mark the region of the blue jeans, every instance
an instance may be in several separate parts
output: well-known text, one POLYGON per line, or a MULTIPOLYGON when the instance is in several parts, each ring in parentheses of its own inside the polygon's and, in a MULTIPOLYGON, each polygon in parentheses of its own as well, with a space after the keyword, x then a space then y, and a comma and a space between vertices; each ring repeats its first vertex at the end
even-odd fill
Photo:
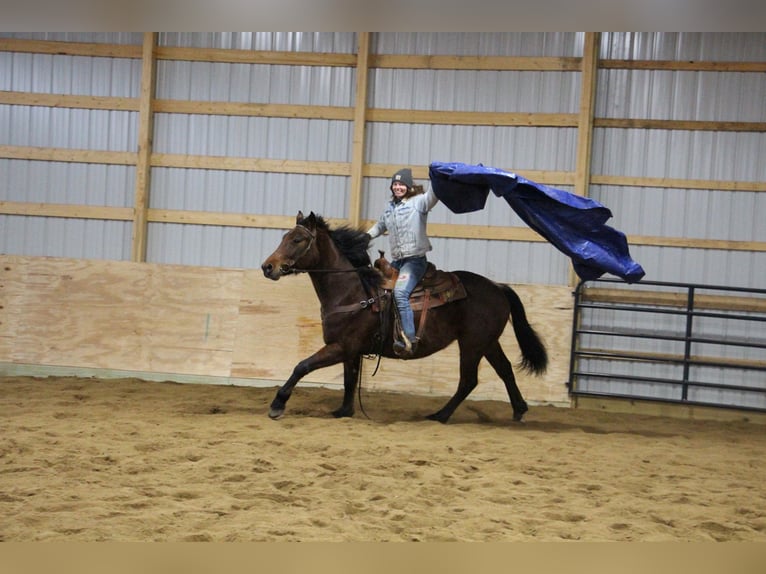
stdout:
POLYGON ((393 290, 393 296, 399 311, 403 331, 406 336, 411 342, 414 341, 416 334, 414 323, 414 315, 409 302, 409 298, 412 292, 425 273, 427 265, 427 260, 425 256, 411 257, 392 261, 391 266, 398 270, 399 274, 393 290))

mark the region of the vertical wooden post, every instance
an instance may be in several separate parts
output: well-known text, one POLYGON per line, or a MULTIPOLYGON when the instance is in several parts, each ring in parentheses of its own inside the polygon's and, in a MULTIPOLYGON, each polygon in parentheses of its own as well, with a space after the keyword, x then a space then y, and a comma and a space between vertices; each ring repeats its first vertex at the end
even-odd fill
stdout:
POLYGON ((150 189, 151 162, 153 135, 153 107, 155 95, 156 64, 155 49, 157 38, 157 32, 145 32, 143 41, 141 87, 139 109, 138 149, 135 180, 135 196, 132 241, 132 261, 141 262, 146 261, 147 237, 147 219, 150 189))
MULTIPOLYGON (((575 194, 588 197, 591 174, 593 125, 595 110, 600 32, 586 32, 583 52, 581 72, 581 91, 578 122, 578 134, 576 156, 575 179, 575 194)), ((578 280, 572 268, 570 268, 570 285, 575 286, 578 280)))
POLYGON ((597 83, 597 75, 599 44, 599 32, 586 32, 582 61, 581 78, 581 91, 578 122, 578 134, 575 178, 575 191, 578 195, 587 196, 590 179, 591 153, 593 125, 595 106, 595 98, 597 83))
POLYGON ((370 32, 358 32, 358 46, 356 70, 356 95, 354 113, 353 142, 352 152, 349 209, 348 219, 351 226, 355 227, 359 226, 361 218, 361 199, 363 178, 364 156, 366 125, 370 40, 370 32))

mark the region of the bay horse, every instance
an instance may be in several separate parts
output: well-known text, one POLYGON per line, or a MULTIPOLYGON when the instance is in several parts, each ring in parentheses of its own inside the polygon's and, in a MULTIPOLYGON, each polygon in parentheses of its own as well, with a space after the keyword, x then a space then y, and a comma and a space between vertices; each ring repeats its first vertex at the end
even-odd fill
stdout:
MULTIPOLYGON (((314 370, 341 363, 344 367, 344 392, 341 407, 331 413, 336 417, 351 417, 354 413, 354 397, 364 354, 398 358, 393 351, 393 336, 380 338, 381 328, 391 317, 380 317, 382 307, 392 314, 390 306, 380 305, 384 292, 380 289, 382 275, 371 266, 368 253, 370 236, 363 231, 344 226, 332 230, 322 217, 312 213, 305 217, 299 210, 295 227, 286 233, 277 249, 261 265, 265 277, 275 281, 286 275, 307 271, 320 302, 324 345, 315 353, 297 364, 288 379, 280 388, 270 406, 269 415, 273 420, 282 417, 294 387, 306 375, 314 370)), ((484 356, 503 381, 513 409, 513 419, 520 422, 528 407, 516 383, 512 366, 498 341, 510 318, 522 355, 521 368, 536 375, 544 374, 548 361, 546 348, 527 320, 523 304, 512 288, 468 271, 453 271, 465 287, 466 297, 428 311, 428 322, 413 359, 425 357, 443 349, 457 339, 459 347, 460 375, 457 390, 444 406, 426 418, 444 423, 478 384, 478 365, 484 356)), ((416 325, 421 313, 415 312, 416 325)))

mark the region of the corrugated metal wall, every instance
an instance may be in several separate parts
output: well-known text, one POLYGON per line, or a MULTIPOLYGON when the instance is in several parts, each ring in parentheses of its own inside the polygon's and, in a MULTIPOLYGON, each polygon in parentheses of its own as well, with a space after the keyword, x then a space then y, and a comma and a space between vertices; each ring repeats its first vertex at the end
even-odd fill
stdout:
MULTIPOLYGON (((371 68, 368 107, 414 110, 563 113, 578 112, 581 87, 579 71, 490 71, 371 68)), ((365 163, 426 165, 433 160, 478 162, 524 173, 529 170, 574 171, 578 128, 438 125, 370 122, 366 134, 365 163)), ((596 128, 594 132, 592 174, 764 182, 766 178, 765 133, 596 128)), ((599 69, 596 117, 680 119, 763 122, 766 118, 766 73, 599 69)), ((351 161, 352 121, 157 113, 154 128, 154 152, 161 153, 347 162, 351 161)), ((293 216, 298 209, 316 211, 334 219, 348 217, 348 176, 310 175, 153 167, 150 207, 293 216)), ((632 235, 764 242, 766 235, 766 193, 592 185, 589 193, 613 209, 612 224, 632 235)), ((354 106, 355 78, 354 67, 269 65, 162 60, 158 62, 156 97, 181 100, 354 106)), ((0 200, 132 207, 135 173, 131 166, 86 164, 0 159, 0 200)), ((138 113, 129 111, 83 110, 0 104, 0 144, 135 152, 138 113)), ((0 52, 0 89, 29 92, 138 97, 141 61, 132 59, 0 52)), ((371 53, 417 55, 581 57, 584 33, 373 33, 371 53)), ((5 215, 0 250, 9 253, 128 259, 131 224, 121 221, 95 221, 5 215)), ((545 243, 435 238, 432 259, 443 268, 467 268, 502 281, 566 285, 569 279, 569 261, 545 243)), ((155 262, 253 267, 269 252, 280 232, 267 229, 150 223, 148 259, 155 262)), ((602 33, 600 51, 601 59, 656 59, 766 62, 766 35, 714 33, 602 33)), ((636 245, 631 250, 653 279, 760 285, 766 280, 765 252, 636 245)), ((159 46, 354 54, 357 41, 355 33, 161 33, 159 46)), ((440 205, 432 213, 431 222, 499 226, 524 224, 500 202, 481 212, 456 216, 440 205)), ((142 34, 109 33, 87 34, 4 34, 24 38, 141 45, 142 34)), ((375 219, 387 198, 387 180, 370 177, 363 183, 362 218, 375 219)))
MULTIPOLYGON (((0 200, 81 205, 131 207, 134 200, 135 167, 129 166, 0 159, 0 200)), ((134 152, 137 146, 137 112, 0 105, 0 145, 49 147, 134 152)), ((0 90, 48 94, 137 97, 140 84, 141 60, 4 52, 0 51, 0 90)), ((11 254, 107 259, 129 259, 131 248, 131 226, 128 222, 0 215, 0 252, 11 254)), ((1 35, 35 40, 124 44, 142 44, 142 33, 29 33, 1 35)))
MULTIPOLYGON (((766 182, 766 133, 595 128, 592 173, 646 177, 755 182, 766 182)), ((766 122, 766 73, 604 69, 599 71, 596 117, 663 119, 730 122, 766 122)), ((609 206, 621 228, 630 235, 766 242, 766 227, 758 222, 766 221, 766 194, 758 192, 592 185, 590 195, 609 206)), ((766 61, 766 34, 681 33, 630 33, 602 33, 600 58, 691 61, 766 61)), ((766 252, 638 246, 631 251, 645 267, 648 279, 757 287, 766 286, 766 252)))
MULTIPOLYGON (((579 106, 580 74, 575 72, 373 69, 371 73, 371 108, 453 111, 575 113, 579 106)), ((381 123, 368 126, 368 162, 375 163, 427 165, 433 161, 455 161, 488 165, 522 173, 526 170, 573 171, 577 140, 576 128, 489 126, 464 126, 381 123)), ((479 56, 527 56, 578 57, 582 55, 583 33, 377 33, 373 53, 396 54, 479 56)), ((432 240, 434 250, 430 257, 438 266, 451 269, 467 269, 498 280, 525 283, 566 284, 568 277, 568 261, 549 246, 525 242, 514 243, 469 239, 437 238, 432 240)), ((428 219, 433 222, 499 226, 524 226, 523 222, 497 198, 491 197, 489 209, 474 213, 457 215, 438 205, 428 219)), ((371 220, 377 218, 389 196, 387 179, 371 179, 366 182, 363 215, 371 220)), ((571 187, 559 186, 571 192, 571 187)))
MULTIPOLYGON (((279 118, 210 116, 160 113, 155 116, 154 151, 162 153, 297 160, 349 162, 351 157, 352 125, 349 121, 279 118)), ((347 218, 348 178, 337 176, 153 168, 151 207, 171 209, 294 216, 298 210, 315 211, 331 218, 347 218)), ((171 61, 159 61, 156 97, 176 100, 316 105, 349 107, 354 104, 354 68, 171 61)), ((279 242, 282 231, 242 228, 230 228, 150 222, 147 259, 154 262, 256 268, 279 242)), ((249 33, 161 33, 158 45, 193 47, 345 53, 353 53, 356 48, 355 33, 286 33, 258 32, 249 33)))

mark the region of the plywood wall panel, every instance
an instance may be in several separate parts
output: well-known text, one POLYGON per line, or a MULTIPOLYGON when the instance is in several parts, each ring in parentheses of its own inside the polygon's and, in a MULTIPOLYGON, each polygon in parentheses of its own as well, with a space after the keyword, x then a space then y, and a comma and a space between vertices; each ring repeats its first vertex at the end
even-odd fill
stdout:
MULTIPOLYGON (((321 328, 320 307, 308 276, 288 277, 276 282, 264 278, 261 271, 245 271, 244 277, 237 338, 235 343, 232 370, 232 377, 273 379, 280 383, 288 378, 296 364, 316 352, 324 345, 321 328)), ((305 381, 343 385, 342 367, 338 366, 316 371, 305 377, 305 381)))
MULTIPOLYGON (((262 383, 283 384, 299 361, 310 356, 324 346, 317 299, 308 276, 287 277, 277 282, 266 280, 258 270, 229 269, 108 261, 0 256, 0 363, 52 367, 76 367, 101 370, 167 374, 168 380, 182 380, 189 375, 236 381, 250 379, 262 383)), ((548 346, 551 362, 548 372, 541 378, 518 373, 518 384, 528 401, 568 404, 566 386, 571 331, 572 297, 567 287, 520 285, 515 287, 526 307, 528 317, 548 346)), ((454 344, 438 354, 414 362, 383 359, 375 376, 376 360, 363 361, 362 385, 365 391, 387 391, 446 396, 455 392, 459 374, 458 346, 454 344)), ((485 360, 480 365, 480 384, 471 398, 507 400, 505 387, 485 360)), ((343 386, 342 366, 333 366, 310 373, 303 381, 337 387, 343 386)), ((503 346, 514 365, 521 356, 510 323, 502 337, 503 346)))

